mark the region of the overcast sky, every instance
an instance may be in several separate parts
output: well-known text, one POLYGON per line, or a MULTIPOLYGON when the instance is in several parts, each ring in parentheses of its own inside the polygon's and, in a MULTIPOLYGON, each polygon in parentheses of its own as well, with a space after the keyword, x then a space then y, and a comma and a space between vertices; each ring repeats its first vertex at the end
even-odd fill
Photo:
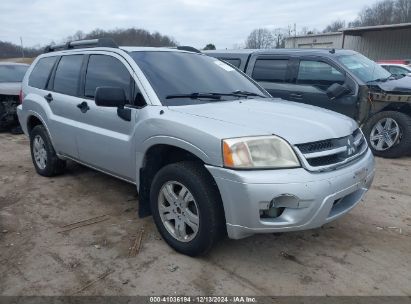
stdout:
POLYGON ((318 0, 137 0, 5 0, 0 0, 0 40, 20 43, 21 35, 25 46, 44 45, 51 41, 60 42, 63 38, 73 34, 78 30, 88 32, 96 28, 107 29, 135 27, 145 29, 151 32, 156 31, 171 36, 181 45, 190 45, 200 48, 204 47, 207 43, 214 43, 217 48, 231 48, 236 44, 242 44, 248 35, 253 29, 261 27, 273 28, 284 27, 297 23, 297 33, 304 26, 321 30, 331 22, 337 19, 353 20, 364 6, 370 4, 371 0, 348 0, 340 1, 318 0))

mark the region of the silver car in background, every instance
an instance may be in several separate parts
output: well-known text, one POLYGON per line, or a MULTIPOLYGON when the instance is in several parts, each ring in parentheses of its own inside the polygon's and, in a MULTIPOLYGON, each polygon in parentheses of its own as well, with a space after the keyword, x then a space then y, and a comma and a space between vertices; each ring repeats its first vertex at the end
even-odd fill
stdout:
POLYGON ((0 62, 0 130, 8 129, 12 128, 16 132, 18 132, 18 121, 16 111, 16 109, 19 103, 19 97, 21 89, 21 83, 29 65, 25 64, 10 62, 0 62))
POLYGON ((239 239, 254 234, 301 230, 319 227, 342 216, 358 204, 370 186, 374 175, 374 158, 357 124, 350 118, 321 108, 275 99, 246 75, 218 60, 205 55, 182 50, 162 48, 118 47, 109 41, 94 40, 76 42, 51 49, 34 61, 23 81, 23 103, 18 108, 18 116, 24 132, 30 137, 31 151, 34 166, 39 175, 50 176, 63 173, 67 160, 73 160, 136 185, 139 195, 139 216, 152 214, 158 229, 165 241, 177 251, 193 256, 207 252, 215 242, 227 234, 230 238, 239 239))

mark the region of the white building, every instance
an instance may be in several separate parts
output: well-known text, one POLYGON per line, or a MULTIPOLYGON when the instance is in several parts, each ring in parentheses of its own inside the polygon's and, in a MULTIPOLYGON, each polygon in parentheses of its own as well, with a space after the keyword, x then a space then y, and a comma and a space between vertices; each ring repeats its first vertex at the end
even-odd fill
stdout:
POLYGON ((338 48, 351 49, 361 53, 374 60, 411 59, 411 23, 403 23, 401 24, 348 28, 339 30, 341 31, 330 33, 300 36, 291 37, 286 39, 285 48, 338 48))

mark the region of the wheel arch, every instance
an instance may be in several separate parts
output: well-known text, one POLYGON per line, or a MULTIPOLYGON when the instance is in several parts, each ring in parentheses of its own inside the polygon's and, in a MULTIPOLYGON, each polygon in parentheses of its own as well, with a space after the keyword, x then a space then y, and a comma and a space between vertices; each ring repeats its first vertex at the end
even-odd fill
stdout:
MULTIPOLYGON (((182 144, 177 141, 173 143, 156 143, 147 147, 142 155, 144 156, 137 163, 137 169, 138 167, 136 186, 137 184, 139 195, 139 216, 144 217, 151 214, 150 205, 150 190, 153 179, 156 174, 160 169, 169 164, 184 161, 194 161, 202 164, 203 165, 207 164, 208 156, 199 149, 189 144, 187 145, 182 144)), ((214 182, 214 179, 205 167, 204 169, 211 177, 214 182)))
POLYGON ((40 125, 44 126, 46 130, 52 144, 54 147, 54 143, 53 138, 45 121, 38 113, 33 111, 29 111, 29 114, 27 115, 26 126, 28 135, 29 137, 32 130, 35 126, 40 125))
POLYGON ((37 116, 33 114, 30 114, 27 119, 27 124, 26 122, 28 134, 30 134, 33 128, 38 125, 42 125, 45 126, 45 125, 42 119, 41 119, 37 116))
POLYGON ((411 103, 403 102, 391 102, 393 103, 389 103, 385 106, 381 108, 381 109, 374 113, 374 115, 381 112, 391 111, 395 111, 403 113, 409 115, 407 116, 411 116, 411 103))

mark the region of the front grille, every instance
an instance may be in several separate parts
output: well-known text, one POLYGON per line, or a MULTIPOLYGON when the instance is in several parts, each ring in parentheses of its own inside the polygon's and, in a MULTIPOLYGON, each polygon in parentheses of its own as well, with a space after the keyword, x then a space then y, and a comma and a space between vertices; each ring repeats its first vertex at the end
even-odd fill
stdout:
POLYGON ((329 165, 337 163, 339 160, 338 154, 333 154, 335 155, 330 155, 314 158, 309 159, 307 160, 310 165, 315 167, 320 166, 329 165))
POLYGON ((324 150, 331 149, 333 148, 333 144, 332 140, 323 140, 325 141, 321 141, 305 144, 299 145, 300 151, 303 153, 310 153, 324 150))
POLYGON ((307 169, 314 171, 325 170, 341 166, 355 159, 367 150, 367 144, 361 131, 358 129, 351 134, 351 135, 339 138, 330 139, 296 145, 299 152, 307 169))

